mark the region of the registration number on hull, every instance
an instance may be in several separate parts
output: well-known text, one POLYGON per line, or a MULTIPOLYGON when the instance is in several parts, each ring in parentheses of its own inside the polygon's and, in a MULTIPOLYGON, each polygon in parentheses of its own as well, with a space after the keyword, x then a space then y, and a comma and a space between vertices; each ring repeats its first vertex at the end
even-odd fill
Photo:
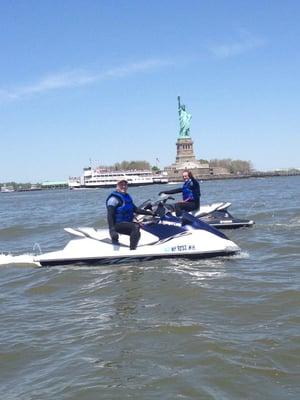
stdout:
POLYGON ((195 245, 191 245, 183 244, 184 245, 180 245, 169 247, 168 247, 164 250, 167 252, 182 252, 191 251, 195 250, 195 245))

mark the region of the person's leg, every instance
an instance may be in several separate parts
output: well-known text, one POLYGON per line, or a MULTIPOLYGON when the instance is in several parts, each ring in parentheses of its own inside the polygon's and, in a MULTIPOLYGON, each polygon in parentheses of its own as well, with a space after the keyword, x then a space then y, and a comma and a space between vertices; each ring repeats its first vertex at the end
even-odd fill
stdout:
POLYGON ((140 233, 140 229, 138 224, 134 223, 132 223, 132 230, 130 234, 130 250, 135 250, 137 246, 141 235, 140 233))
POLYGON ((181 207, 182 203, 175 203, 175 212, 177 217, 180 217, 182 215, 182 211, 181 207))
POLYGON ((130 236, 130 249, 132 250, 136 249, 138 242, 140 238, 140 232, 139 225, 135 223, 131 222, 123 222, 115 224, 115 228, 118 233, 125 234, 130 236))
POLYGON ((194 201, 189 201, 191 202, 180 203, 176 203, 175 207, 176 213, 177 216, 181 216, 183 211, 185 211, 189 212, 194 210, 199 207, 197 207, 194 201))

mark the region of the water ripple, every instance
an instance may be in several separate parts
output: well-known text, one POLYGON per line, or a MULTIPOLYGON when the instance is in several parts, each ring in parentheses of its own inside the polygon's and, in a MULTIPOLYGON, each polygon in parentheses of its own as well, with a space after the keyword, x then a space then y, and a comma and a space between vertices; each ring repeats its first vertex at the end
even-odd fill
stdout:
MULTIPOLYGON (((80 192, 56 191, 33 193, 16 193, 8 197, 0 195, 2 225, 0 229, 0 274, 0 316, 1 320, 0 341, 0 384, 6 400, 63 399, 78 400, 136 398, 149 399, 289 399, 298 399, 300 395, 297 372, 299 365, 299 275, 300 235, 299 231, 300 185, 299 177, 269 179, 202 182, 203 202, 231 201, 233 215, 250 217, 257 222, 253 228, 225 232, 243 251, 234 257, 195 261, 179 259, 159 260, 132 265, 87 267, 79 266, 36 268, 22 262, 21 256, 32 257, 34 243, 39 243, 43 251, 60 248, 69 240, 69 235, 62 230, 66 226, 106 226, 104 204, 109 191, 101 190, 80 192), (8 262, 14 254, 21 262, 13 265, 8 262)), ((155 195, 162 187, 133 188, 131 193, 138 202, 155 195)))

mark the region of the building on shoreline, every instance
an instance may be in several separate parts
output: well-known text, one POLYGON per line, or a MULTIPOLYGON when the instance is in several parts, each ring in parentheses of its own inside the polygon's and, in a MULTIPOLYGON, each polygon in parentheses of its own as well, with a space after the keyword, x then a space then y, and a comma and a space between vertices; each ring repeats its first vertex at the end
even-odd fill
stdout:
POLYGON ((46 182, 42 182, 41 187, 43 189, 63 189, 68 187, 68 182, 66 181, 44 181, 46 182))

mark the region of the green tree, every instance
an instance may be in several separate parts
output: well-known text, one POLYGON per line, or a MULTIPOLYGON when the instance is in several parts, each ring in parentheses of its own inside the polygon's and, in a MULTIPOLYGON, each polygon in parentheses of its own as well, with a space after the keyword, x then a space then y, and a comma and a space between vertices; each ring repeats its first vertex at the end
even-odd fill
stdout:
POLYGON ((152 166, 151 169, 153 173, 157 173, 161 171, 160 170, 157 166, 152 166))
POLYGON ((125 160, 120 163, 118 162, 113 165, 113 169, 118 170, 150 170, 150 163, 144 160, 130 161, 125 161, 125 160))
POLYGON ((251 161, 236 160, 228 159, 214 159, 210 160, 210 166, 213 167, 221 167, 227 169, 230 173, 235 174, 247 175, 253 172, 253 167, 251 161))

